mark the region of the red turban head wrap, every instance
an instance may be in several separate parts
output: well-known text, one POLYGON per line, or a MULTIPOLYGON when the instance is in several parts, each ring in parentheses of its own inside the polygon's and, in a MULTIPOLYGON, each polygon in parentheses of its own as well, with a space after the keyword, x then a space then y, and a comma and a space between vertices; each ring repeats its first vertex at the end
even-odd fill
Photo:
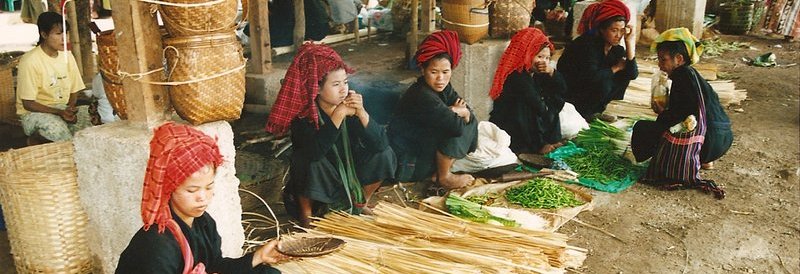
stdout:
POLYGON ((589 5, 584 12, 577 29, 579 35, 596 29, 602 22, 617 16, 621 16, 625 18, 625 23, 629 22, 631 16, 630 11, 624 3, 618 0, 607 0, 605 1, 589 5))
POLYGON ((494 101, 502 92, 504 83, 508 75, 515 71, 520 72, 524 70, 528 71, 532 70, 534 57, 546 46, 551 50, 551 55, 554 48, 552 44, 542 31, 536 28, 531 27, 520 30, 513 36, 509 45, 503 54, 500 60, 497 68, 489 95, 494 101))
POLYGON ((318 113, 315 101, 320 88, 319 83, 327 73, 337 69, 344 69, 349 75, 355 71, 345 64, 340 56, 329 46, 306 42, 299 49, 284 77, 284 81, 270 113, 266 127, 267 131, 277 135, 283 135, 288 129, 292 121, 297 118, 308 118, 318 128, 318 113))
POLYGON ((449 30, 444 30, 430 34, 419 46, 415 55, 416 62, 418 67, 422 69, 422 64, 439 54, 446 53, 452 58, 452 68, 455 68, 458 64, 461 57, 461 52, 459 38, 456 32, 449 30))
POLYGON ((167 222, 172 219, 169 203, 172 193, 191 175, 207 165, 219 166, 222 162, 222 158, 215 140, 201 132, 189 126, 169 122, 157 128, 150 143, 150 154, 145 175, 141 208, 142 219, 144 223, 144 229, 148 230, 153 223, 158 225, 159 232, 163 232, 167 222))

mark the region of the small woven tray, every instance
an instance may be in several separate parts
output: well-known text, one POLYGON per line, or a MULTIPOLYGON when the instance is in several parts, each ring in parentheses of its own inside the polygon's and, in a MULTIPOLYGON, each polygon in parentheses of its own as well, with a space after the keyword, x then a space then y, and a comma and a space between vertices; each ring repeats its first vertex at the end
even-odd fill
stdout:
POLYGON ((315 257, 328 254, 338 250, 344 247, 345 241, 337 238, 327 237, 316 237, 312 238, 282 239, 278 245, 277 250, 283 254, 295 257, 315 257))

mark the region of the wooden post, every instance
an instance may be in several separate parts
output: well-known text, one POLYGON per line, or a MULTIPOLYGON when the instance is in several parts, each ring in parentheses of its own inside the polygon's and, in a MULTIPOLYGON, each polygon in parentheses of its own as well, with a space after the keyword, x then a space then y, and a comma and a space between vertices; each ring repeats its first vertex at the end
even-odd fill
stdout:
POLYGON ((420 28, 423 33, 432 33, 435 29, 435 0, 422 0, 421 13, 422 11, 421 18, 421 23, 420 21, 421 26, 420 28))
POLYGON ((75 4, 77 16, 78 33, 80 44, 81 57, 83 66, 82 69, 82 75, 84 82, 91 82, 96 71, 96 59, 92 49, 92 42, 91 31, 88 26, 91 21, 91 8, 88 1, 82 0, 73 0, 75 4))
MULTIPOLYGON (((149 4, 140 1, 118 0, 111 0, 114 10, 112 14, 115 27, 116 42, 118 49, 120 71, 132 74, 144 73, 163 68, 162 59, 162 49, 161 36, 156 19, 149 11, 149 4)), ((143 81, 162 81, 163 72, 156 72, 142 77, 139 81, 135 80, 131 77, 124 77, 123 83, 128 119, 133 125, 150 128, 155 127, 167 119, 167 110, 169 106, 169 99, 167 91, 164 86, 148 84, 143 81)))
POLYGON ((250 31, 249 35, 251 51, 251 73, 265 75, 272 70, 272 51, 269 32, 268 5, 266 1, 249 1, 249 22, 250 31))
POLYGON ((294 4, 295 25, 294 28, 294 37, 293 37, 295 48, 299 49, 305 39, 305 31, 306 25, 305 21, 304 0, 293 0, 294 4))
POLYGON ((359 25, 359 21, 357 16, 356 19, 354 21, 354 30, 355 40, 356 44, 360 43, 360 38, 359 25))
MULTIPOLYGON (((68 34, 69 36, 69 42, 71 46, 71 51, 76 61, 78 68, 82 72, 84 67, 81 48, 81 43, 79 33, 78 22, 76 10, 76 1, 69 1, 64 8, 66 9, 66 21, 69 26, 70 30, 68 34)), ((84 82, 87 80, 83 78, 84 82)))
POLYGON ((412 58, 416 51, 419 43, 418 40, 418 28, 417 23, 419 19, 418 11, 417 7, 418 7, 419 0, 412 0, 411 5, 411 11, 410 29, 411 27, 410 37, 407 38, 408 46, 407 55, 406 53, 407 60, 412 58))

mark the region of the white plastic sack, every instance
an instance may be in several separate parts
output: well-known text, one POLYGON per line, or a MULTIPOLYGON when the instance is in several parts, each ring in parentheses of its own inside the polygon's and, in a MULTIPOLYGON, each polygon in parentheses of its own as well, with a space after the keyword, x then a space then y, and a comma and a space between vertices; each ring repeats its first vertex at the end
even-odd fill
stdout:
POLYGON ((481 121, 478 125, 478 140, 477 149, 463 158, 456 160, 451 168, 451 172, 467 172, 469 173, 481 171, 486 169, 518 163, 517 157, 509 147, 511 142, 511 136, 491 122, 481 121))
POLYGON ((579 131, 589 128, 589 125, 571 103, 565 102, 564 106, 559 114, 562 138, 567 139, 571 139, 576 137, 579 131))
POLYGON ((331 17, 332 21, 338 24, 342 24, 352 22, 355 20, 359 12, 357 8, 356 3, 352 0, 328 0, 330 8, 331 17))

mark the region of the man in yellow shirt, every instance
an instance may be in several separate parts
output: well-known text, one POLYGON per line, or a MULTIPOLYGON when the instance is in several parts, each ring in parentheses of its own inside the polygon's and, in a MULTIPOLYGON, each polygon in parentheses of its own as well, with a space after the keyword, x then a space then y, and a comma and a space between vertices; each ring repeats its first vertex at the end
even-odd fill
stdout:
POLYGON ((25 54, 21 59, 18 68, 16 108, 26 135, 30 136, 37 134, 50 141, 59 141, 70 140, 75 132, 91 125, 87 108, 82 106, 80 110, 76 107, 77 93, 85 88, 75 59, 69 52, 63 51, 64 47, 63 36, 67 34, 62 27, 62 16, 54 12, 44 12, 38 18, 37 23, 40 36, 38 46, 25 54))

